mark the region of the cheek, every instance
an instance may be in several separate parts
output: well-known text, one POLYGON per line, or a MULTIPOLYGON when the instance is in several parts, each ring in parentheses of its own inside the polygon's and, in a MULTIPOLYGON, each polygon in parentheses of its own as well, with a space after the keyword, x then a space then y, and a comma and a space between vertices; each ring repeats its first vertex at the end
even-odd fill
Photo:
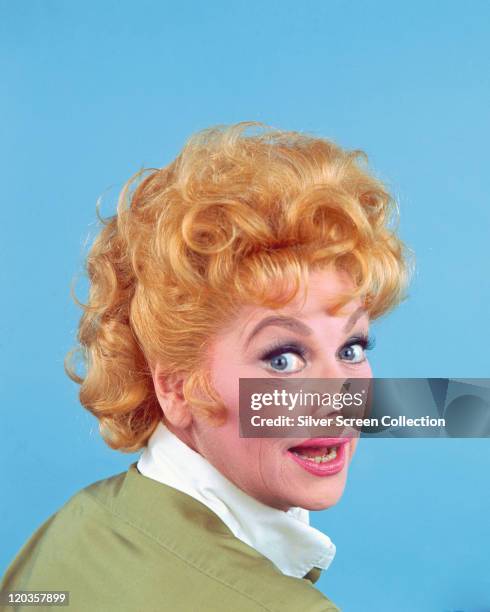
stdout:
POLYGON ((264 483, 272 490, 279 488, 284 485, 285 474, 285 467, 287 459, 284 452, 283 445, 275 439, 266 438, 258 440, 250 440, 255 442, 255 456, 254 461, 260 472, 264 483))
POLYGON ((228 410, 233 413, 238 413, 239 399, 239 378, 255 378, 263 376, 263 372, 258 365, 256 358, 242 351, 238 340, 231 338, 216 343, 210 353, 211 381, 214 387, 221 397, 228 410))
POLYGON ((356 450, 359 440, 359 438, 353 438, 350 443, 350 457, 351 459, 356 450))
POLYGON ((247 373, 243 373, 243 368, 232 360, 229 355, 225 354, 221 351, 217 351, 214 356, 211 371, 211 380, 214 387, 220 396, 227 409, 229 416, 238 413, 239 399, 239 377, 247 377, 247 373))
POLYGON ((213 378, 214 386, 222 398, 227 407, 233 408, 238 399, 239 377, 231 366, 224 365, 219 371, 214 374, 213 378))
POLYGON ((370 363, 368 359, 366 359, 362 364, 361 370, 359 378, 372 378, 372 369, 370 363))

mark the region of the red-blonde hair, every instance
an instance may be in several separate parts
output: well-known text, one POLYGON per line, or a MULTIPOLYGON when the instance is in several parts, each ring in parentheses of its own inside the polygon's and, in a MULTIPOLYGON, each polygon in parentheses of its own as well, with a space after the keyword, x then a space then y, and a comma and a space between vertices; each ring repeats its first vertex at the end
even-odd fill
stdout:
POLYGON ((193 135, 173 162, 166 167, 140 172, 128 181, 120 194, 116 214, 106 219, 87 256, 86 269, 90 283, 88 303, 77 302, 83 309, 77 337, 79 344, 65 359, 66 373, 80 385, 79 401, 99 419, 101 433, 110 447, 131 453, 144 446, 162 416, 152 381, 150 366, 159 361, 166 373, 185 373, 184 395, 192 406, 218 423, 224 418, 225 409, 210 383, 203 356, 214 335, 246 303, 278 308, 292 300, 307 280, 308 271, 332 264, 338 269, 348 272, 353 281, 353 292, 339 297, 339 307, 355 296, 360 296, 372 320, 387 312, 403 299, 409 276, 408 250, 396 234, 397 206, 382 182, 367 169, 367 156, 361 151, 346 151, 329 140, 296 132, 275 130, 256 122, 243 122, 235 125, 213 127, 193 135), (86 370, 84 378, 75 373, 75 355, 81 351, 86 370))

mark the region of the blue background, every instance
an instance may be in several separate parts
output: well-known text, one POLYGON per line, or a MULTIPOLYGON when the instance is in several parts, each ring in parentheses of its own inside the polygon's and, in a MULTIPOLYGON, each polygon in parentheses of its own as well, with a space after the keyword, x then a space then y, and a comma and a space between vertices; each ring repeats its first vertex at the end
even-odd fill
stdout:
MULTIPOLYGON (((489 272, 490 211, 488 185, 490 126, 490 3, 486 1, 446 2, 280 1, 173 2, 108 0, 7 2, 0 1, 1 95, 0 99, 1 233, 1 461, 0 572, 32 532, 82 486, 120 471, 138 457, 109 450, 98 437, 96 421, 79 406, 76 387, 63 372, 63 356, 74 344, 79 311, 69 296, 70 281, 81 271, 87 246, 97 233, 95 200, 103 194, 102 214, 113 214, 118 191, 129 176, 144 166, 161 166, 171 161, 191 132, 218 123, 257 119, 281 128, 308 131, 366 151, 376 172, 387 182, 401 205, 401 235, 417 254, 417 270, 407 303, 373 326, 377 347, 371 358, 377 376, 490 377, 489 272)), ((490 543, 490 440, 361 440, 344 498, 335 509, 312 514, 312 523, 328 533, 339 549, 334 563, 318 584, 345 611, 490 611, 489 547, 490 543)), ((84 300, 87 287, 81 280, 76 293, 84 300)))

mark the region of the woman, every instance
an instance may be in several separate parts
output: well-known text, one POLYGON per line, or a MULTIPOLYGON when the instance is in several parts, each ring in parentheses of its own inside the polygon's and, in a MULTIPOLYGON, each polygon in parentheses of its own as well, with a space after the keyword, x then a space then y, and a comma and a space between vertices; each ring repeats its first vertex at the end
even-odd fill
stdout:
POLYGON ((86 376, 79 378, 68 355, 67 373, 80 384, 80 402, 99 419, 101 435, 112 448, 128 452, 144 449, 139 460, 125 472, 95 483, 75 495, 31 537, 7 571, 2 590, 69 590, 71 610, 237 610, 318 611, 339 609, 312 585, 334 557, 335 547, 329 538, 308 524, 308 511, 328 508, 340 500, 356 439, 312 440, 239 437, 238 428, 238 386, 240 378, 287 377, 343 378, 372 376, 367 357, 369 323, 401 301, 408 276, 404 246, 390 227, 394 203, 381 182, 367 170, 360 151, 347 152, 328 140, 292 132, 283 132, 246 122, 232 126, 209 129, 193 136, 170 166, 153 171, 133 189, 131 180, 121 194, 116 215, 106 220, 86 260, 91 289, 77 335, 86 364, 86 376))

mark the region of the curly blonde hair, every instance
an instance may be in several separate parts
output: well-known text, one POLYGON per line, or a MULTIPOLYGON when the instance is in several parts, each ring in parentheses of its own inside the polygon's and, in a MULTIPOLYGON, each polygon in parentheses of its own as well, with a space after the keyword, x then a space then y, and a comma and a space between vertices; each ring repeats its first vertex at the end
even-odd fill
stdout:
POLYGON ((347 271, 354 282, 351 294, 339 296, 339 307, 355 296, 361 297, 372 320, 387 312, 404 298, 409 275, 408 250, 396 234, 397 205, 381 181, 367 169, 367 157, 361 150, 347 151, 328 140, 297 132, 276 130, 257 122, 242 122, 235 125, 211 127, 192 136, 174 161, 165 167, 139 172, 127 182, 119 197, 116 214, 102 221, 103 225, 87 256, 86 269, 90 283, 88 303, 84 304, 73 298, 84 310, 79 323, 77 347, 68 353, 64 363, 68 377, 80 384, 80 403, 98 418, 100 431, 108 446, 130 453, 144 446, 162 416, 151 377, 151 365, 159 361, 167 373, 185 373, 184 396, 195 409, 219 424, 227 411, 212 387, 203 354, 216 333, 245 304, 256 304, 279 309, 295 297, 310 271, 333 263, 337 269, 347 271), (84 378, 75 373, 75 355, 81 353, 86 370, 84 378))

